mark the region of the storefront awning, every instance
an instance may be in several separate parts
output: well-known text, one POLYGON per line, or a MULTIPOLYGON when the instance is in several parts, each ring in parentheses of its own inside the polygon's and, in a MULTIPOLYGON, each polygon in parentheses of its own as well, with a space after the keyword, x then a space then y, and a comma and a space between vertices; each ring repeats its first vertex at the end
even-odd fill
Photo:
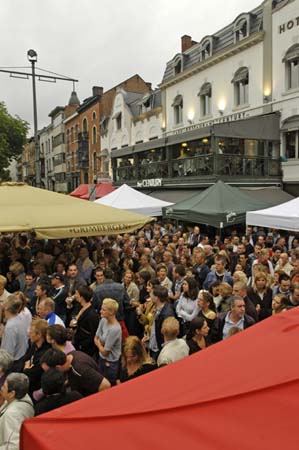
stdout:
POLYGON ((213 127, 215 136, 220 137, 228 137, 246 139, 278 141, 280 141, 280 125, 279 114, 275 113, 266 115, 254 117, 237 121, 228 122, 214 125, 213 127))

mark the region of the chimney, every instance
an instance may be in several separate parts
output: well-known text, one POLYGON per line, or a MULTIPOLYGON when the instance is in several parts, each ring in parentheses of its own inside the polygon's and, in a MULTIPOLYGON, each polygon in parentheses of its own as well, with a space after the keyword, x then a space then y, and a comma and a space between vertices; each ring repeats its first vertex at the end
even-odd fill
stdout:
POLYGON ((92 89, 92 95, 95 96, 99 95, 99 96, 103 95, 103 87, 95 86, 93 86, 92 89))
POLYGON ((181 37, 181 53, 183 53, 194 45, 198 43, 197 42, 192 40, 191 36, 187 35, 185 35, 181 37))

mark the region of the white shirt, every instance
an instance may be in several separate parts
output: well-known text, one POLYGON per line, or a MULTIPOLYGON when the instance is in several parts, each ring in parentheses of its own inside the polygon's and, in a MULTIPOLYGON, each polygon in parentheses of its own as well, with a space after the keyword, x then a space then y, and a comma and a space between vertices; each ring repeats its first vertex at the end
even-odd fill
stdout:
POLYGON ((157 362, 157 366, 166 365, 172 363, 184 358, 189 355, 189 348, 187 344, 184 339, 180 339, 176 338, 176 339, 166 342, 163 347, 159 355, 157 362))

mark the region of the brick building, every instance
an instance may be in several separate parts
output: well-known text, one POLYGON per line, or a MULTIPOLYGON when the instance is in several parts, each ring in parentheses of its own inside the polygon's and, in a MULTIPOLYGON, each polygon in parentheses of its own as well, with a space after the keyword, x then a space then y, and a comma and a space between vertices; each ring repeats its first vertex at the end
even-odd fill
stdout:
POLYGON ((65 109, 65 120, 64 118, 66 141, 66 165, 68 192, 74 189, 81 183, 91 183, 105 181, 110 178, 107 161, 108 155, 101 153, 101 135, 105 135, 105 127, 110 119, 114 99, 118 88, 122 88, 129 92, 142 93, 146 93, 150 92, 151 87, 150 83, 146 83, 140 76, 136 74, 118 85, 103 93, 103 88, 96 86, 92 88, 92 96, 87 98, 81 105, 75 92, 72 93, 69 103, 65 109))

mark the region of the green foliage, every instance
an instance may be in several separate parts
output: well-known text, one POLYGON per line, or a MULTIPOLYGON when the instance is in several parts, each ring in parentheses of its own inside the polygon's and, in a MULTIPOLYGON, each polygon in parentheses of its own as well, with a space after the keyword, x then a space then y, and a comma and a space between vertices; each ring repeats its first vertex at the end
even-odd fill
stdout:
POLYGON ((7 169, 12 159, 17 158, 22 152, 22 148, 26 141, 26 136, 28 129, 28 123, 18 117, 14 117, 9 114, 6 107, 4 103, 0 102, 0 181, 7 181, 9 174, 7 169))

